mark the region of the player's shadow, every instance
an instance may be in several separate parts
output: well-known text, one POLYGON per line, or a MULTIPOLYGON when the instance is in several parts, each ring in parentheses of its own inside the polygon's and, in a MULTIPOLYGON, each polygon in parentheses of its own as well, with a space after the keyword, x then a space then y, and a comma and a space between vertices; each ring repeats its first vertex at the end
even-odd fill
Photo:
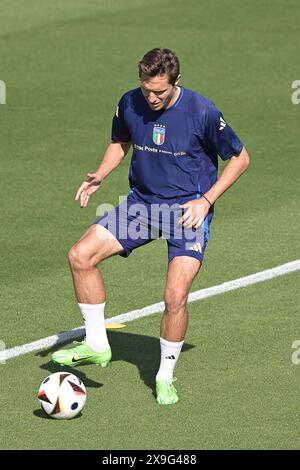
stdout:
MULTIPOLYGON (((112 361, 123 361, 128 362, 134 365, 138 368, 140 376, 144 383, 154 392, 155 388, 155 378, 160 362, 160 345, 159 338, 144 335, 129 333, 123 330, 118 332, 109 330, 108 335, 109 340, 112 350, 112 361)), ((84 369, 92 366, 82 366, 75 368, 64 367, 64 370, 75 373, 84 383, 86 387, 99 388, 104 385, 91 380, 85 373, 84 369)), ((62 370, 60 366, 49 361, 40 367, 53 373, 62 370)), ((63 347, 61 343, 49 349, 38 352, 36 355, 42 356, 46 356, 56 350, 63 347)), ((195 346, 184 342, 182 352, 183 354, 195 346)), ((88 370, 85 371, 88 375, 88 370)))
MULTIPOLYGON (((62 367, 58 364, 53 363, 51 360, 41 365, 41 369, 45 369, 51 373, 59 372, 63 371, 64 372, 74 373, 84 383, 87 388, 101 388, 103 385, 103 383, 92 380, 82 369, 82 365, 79 369, 78 367, 74 368, 66 366, 62 367)), ((43 356, 60 348, 63 347, 63 344, 59 344, 59 345, 50 349, 42 351, 37 353, 36 356, 43 356)))
MULTIPOLYGON (((137 367, 141 378, 145 384, 154 391, 155 389, 155 377, 159 367, 160 361, 160 344, 159 339, 151 336, 133 334, 124 331, 120 332, 112 331, 108 333, 113 353, 113 361, 123 361, 131 363, 137 367)), ((183 353, 194 347, 192 344, 184 343, 182 350, 183 353)))

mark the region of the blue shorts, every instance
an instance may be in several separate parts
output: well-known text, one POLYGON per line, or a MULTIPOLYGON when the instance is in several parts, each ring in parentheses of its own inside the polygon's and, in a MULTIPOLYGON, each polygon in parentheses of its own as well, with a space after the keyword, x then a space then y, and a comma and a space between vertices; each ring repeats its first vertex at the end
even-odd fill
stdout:
MULTIPOLYGON (((146 202, 139 197, 134 191, 131 191, 126 199, 118 206, 111 210, 93 223, 99 224, 109 230, 121 244, 124 249, 120 256, 128 257, 133 250, 141 246, 145 245, 158 238, 163 237, 166 239, 168 247, 168 257, 169 263, 175 256, 189 256, 197 259, 203 263, 204 252, 209 238, 209 229, 213 213, 209 213, 201 226, 197 229, 188 229, 178 224, 178 220, 184 214, 184 209, 180 207, 179 203, 165 203, 155 204, 146 202)), ((190 198, 179 202, 182 204, 193 198, 190 198)))

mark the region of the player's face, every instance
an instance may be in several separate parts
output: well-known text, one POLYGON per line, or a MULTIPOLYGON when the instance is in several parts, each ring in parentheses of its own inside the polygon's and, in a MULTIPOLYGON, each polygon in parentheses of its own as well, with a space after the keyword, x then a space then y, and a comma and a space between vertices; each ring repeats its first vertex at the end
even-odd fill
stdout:
POLYGON ((150 108, 156 111, 167 108, 172 105, 176 97, 176 93, 177 87, 169 83, 169 78, 167 74, 162 75, 158 75, 145 81, 141 81, 141 89, 144 96, 147 101, 150 108))

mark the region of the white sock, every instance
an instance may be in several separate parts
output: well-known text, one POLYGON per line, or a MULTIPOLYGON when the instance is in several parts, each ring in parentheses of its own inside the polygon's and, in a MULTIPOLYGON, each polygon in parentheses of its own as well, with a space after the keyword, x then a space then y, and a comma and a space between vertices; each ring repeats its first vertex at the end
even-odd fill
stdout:
POLYGON ((109 344, 106 331, 104 315, 105 302, 101 304, 84 304, 80 303, 78 304, 85 322, 86 334, 85 342, 93 349, 98 352, 102 352, 106 350, 110 347, 109 344))
POLYGON ((161 358, 160 367, 156 376, 156 380, 161 380, 165 379, 170 380, 173 378, 173 373, 183 345, 184 341, 180 342, 170 342, 160 337, 161 358))

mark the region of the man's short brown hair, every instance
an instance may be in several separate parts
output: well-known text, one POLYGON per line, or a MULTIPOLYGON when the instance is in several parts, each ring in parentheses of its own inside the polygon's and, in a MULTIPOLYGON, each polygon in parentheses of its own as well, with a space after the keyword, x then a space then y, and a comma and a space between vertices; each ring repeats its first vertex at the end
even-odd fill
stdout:
POLYGON ((169 82, 173 85, 175 85, 176 80, 180 72, 180 65, 178 57, 170 50, 165 48, 155 48, 146 53, 138 65, 139 71, 139 76, 142 81, 146 81, 146 80, 155 76, 160 75, 167 74, 169 78, 169 82))

